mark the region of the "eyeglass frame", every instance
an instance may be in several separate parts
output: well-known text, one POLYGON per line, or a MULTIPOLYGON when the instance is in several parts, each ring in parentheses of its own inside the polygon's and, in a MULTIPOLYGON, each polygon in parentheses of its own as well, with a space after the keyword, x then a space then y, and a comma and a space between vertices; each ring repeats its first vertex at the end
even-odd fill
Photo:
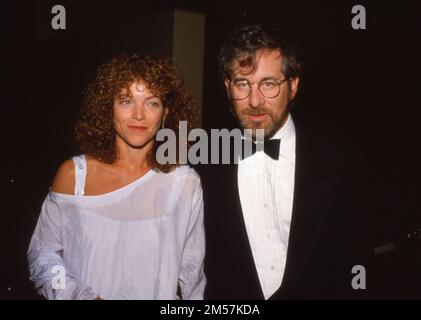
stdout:
MULTIPOLYGON (((230 98, 233 100, 243 100, 247 99, 250 95, 252 90, 252 88, 257 82, 258 84, 258 89, 260 93, 264 97, 268 99, 272 99, 278 96, 280 92, 280 86, 284 83, 291 79, 289 78, 285 78, 281 80, 270 78, 266 78, 268 79, 264 79, 258 82, 258 81, 251 83, 247 80, 241 80, 247 82, 249 86, 249 91, 246 97, 242 98, 235 98, 231 96, 231 92, 230 94, 230 98), (264 95, 260 88, 260 84, 265 81, 267 81, 268 80, 276 80, 276 84, 278 85, 278 93, 275 95, 271 97, 266 97, 268 96, 264 95)), ((230 89, 234 81, 230 80, 229 81, 229 85, 230 89)))

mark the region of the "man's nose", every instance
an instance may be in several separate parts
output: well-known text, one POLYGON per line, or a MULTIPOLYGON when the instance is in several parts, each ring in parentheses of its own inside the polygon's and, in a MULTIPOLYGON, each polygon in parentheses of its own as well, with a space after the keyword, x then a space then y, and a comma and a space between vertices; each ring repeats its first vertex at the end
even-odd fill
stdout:
POLYGON ((257 83, 256 83, 250 87, 249 103, 250 107, 254 108, 258 108, 260 106, 264 103, 264 98, 259 89, 257 83))

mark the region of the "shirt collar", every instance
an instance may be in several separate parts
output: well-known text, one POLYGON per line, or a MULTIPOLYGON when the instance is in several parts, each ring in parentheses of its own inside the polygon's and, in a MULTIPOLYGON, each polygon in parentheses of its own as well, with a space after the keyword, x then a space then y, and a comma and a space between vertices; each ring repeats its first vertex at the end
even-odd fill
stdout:
POLYGON ((284 124, 270 139, 281 139, 280 147, 279 152, 280 156, 287 160, 293 160, 294 158, 293 156, 295 152, 295 126, 292 117, 288 112, 288 116, 286 121, 284 124))

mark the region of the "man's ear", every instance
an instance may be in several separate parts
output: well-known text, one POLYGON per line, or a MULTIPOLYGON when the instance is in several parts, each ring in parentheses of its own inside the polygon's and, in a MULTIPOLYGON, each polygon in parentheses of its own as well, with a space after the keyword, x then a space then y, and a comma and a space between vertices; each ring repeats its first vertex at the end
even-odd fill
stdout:
POLYGON ((298 91, 299 81, 300 80, 299 77, 295 77, 290 80, 290 100, 293 100, 295 97, 298 91))
POLYGON ((226 92, 228 97, 230 98, 230 81, 229 79, 225 79, 224 82, 224 84, 226 88, 226 92))

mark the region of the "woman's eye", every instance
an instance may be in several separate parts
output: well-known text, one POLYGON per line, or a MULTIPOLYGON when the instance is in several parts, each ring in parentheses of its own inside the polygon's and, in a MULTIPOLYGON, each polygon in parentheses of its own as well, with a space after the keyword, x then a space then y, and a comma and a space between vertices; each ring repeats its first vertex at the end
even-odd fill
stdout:
POLYGON ((152 101, 148 103, 148 105, 154 108, 155 108, 159 107, 159 103, 155 101, 152 101))
POLYGON ((126 105, 131 103, 131 100, 129 99, 123 99, 125 100, 121 100, 120 103, 121 104, 126 105))

